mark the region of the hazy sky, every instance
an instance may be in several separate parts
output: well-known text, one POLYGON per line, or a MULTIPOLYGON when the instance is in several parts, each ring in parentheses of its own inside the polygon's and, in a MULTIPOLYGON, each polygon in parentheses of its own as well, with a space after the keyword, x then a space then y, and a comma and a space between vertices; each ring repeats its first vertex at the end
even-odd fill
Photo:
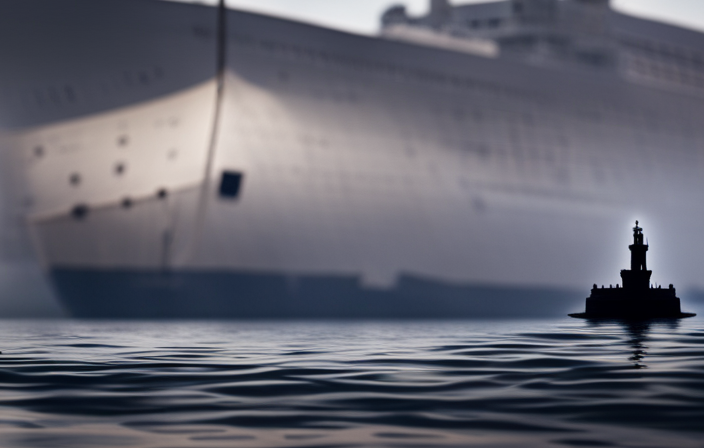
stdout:
MULTIPOLYGON (((295 18, 346 30, 372 34, 377 30, 380 13, 392 4, 405 4, 412 13, 418 14, 426 11, 430 0, 227 0, 228 6, 295 18)), ((642 16, 699 29, 704 29, 704 0, 612 0, 612 5, 619 10, 642 16)), ((454 0, 453 3, 458 4, 477 2, 477 0, 454 0)), ((206 0, 209 3, 216 0, 206 0)))

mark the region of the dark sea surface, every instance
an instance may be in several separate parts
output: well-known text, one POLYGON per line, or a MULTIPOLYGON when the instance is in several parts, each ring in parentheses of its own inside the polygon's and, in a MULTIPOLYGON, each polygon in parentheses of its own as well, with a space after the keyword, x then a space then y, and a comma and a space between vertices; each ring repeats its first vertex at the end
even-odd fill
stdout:
POLYGON ((350 322, 171 322, 43 321, 2 321, 0 329, 0 447, 333 447, 344 446, 617 447, 704 447, 704 324, 699 317, 677 321, 656 321, 648 323, 590 322, 575 319, 482 321, 350 322))

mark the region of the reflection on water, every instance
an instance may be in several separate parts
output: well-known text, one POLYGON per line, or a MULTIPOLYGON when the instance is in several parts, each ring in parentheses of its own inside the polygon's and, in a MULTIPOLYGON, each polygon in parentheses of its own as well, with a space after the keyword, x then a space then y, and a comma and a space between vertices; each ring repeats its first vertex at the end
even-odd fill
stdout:
POLYGON ((633 356, 629 357, 629 360, 634 361, 634 368, 642 368, 646 366, 642 362, 642 361, 646 354, 647 346, 644 345, 650 325, 649 321, 642 321, 638 322, 626 322, 622 324, 630 337, 628 342, 633 350, 633 356))
POLYGON ((75 446, 202 447, 449 446, 700 446, 704 412, 704 327, 698 320, 638 322, 564 320, 546 321, 352 322, 2 322, 0 335, 0 447, 75 446))
POLYGON ((632 354, 627 359, 633 363, 633 368, 639 369, 647 367, 644 361, 647 355, 647 347, 648 334, 652 326, 657 326, 662 328, 665 332, 669 331, 675 334, 680 325, 681 319, 647 319, 641 320, 595 319, 593 320, 587 320, 588 325, 594 328, 602 327, 607 328, 613 325, 617 325, 624 329, 624 333, 627 337, 627 343, 631 348, 632 354))

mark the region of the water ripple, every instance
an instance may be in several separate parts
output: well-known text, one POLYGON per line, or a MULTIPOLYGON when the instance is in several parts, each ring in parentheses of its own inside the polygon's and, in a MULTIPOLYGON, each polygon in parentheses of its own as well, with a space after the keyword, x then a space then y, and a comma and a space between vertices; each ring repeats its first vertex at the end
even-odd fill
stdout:
POLYGON ((591 323, 573 320, 473 322, 257 322, 84 322, 78 321, 4 322, 1 327, 0 384, 0 447, 84 446, 197 447, 456 446, 538 447, 625 446, 700 446, 704 417, 704 326, 693 320, 634 325, 615 322, 591 323))

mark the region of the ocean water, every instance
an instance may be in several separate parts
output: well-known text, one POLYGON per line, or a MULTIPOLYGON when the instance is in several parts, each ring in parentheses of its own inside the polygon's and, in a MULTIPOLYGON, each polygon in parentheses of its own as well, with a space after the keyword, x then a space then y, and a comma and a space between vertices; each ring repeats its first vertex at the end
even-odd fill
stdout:
POLYGON ((425 447, 448 446, 513 447, 704 447, 704 325, 699 317, 677 321, 656 321, 648 323, 590 322, 568 318, 555 320, 350 322, 132 322, 75 321, 0 321, 0 447, 337 447, 354 446, 425 447))

